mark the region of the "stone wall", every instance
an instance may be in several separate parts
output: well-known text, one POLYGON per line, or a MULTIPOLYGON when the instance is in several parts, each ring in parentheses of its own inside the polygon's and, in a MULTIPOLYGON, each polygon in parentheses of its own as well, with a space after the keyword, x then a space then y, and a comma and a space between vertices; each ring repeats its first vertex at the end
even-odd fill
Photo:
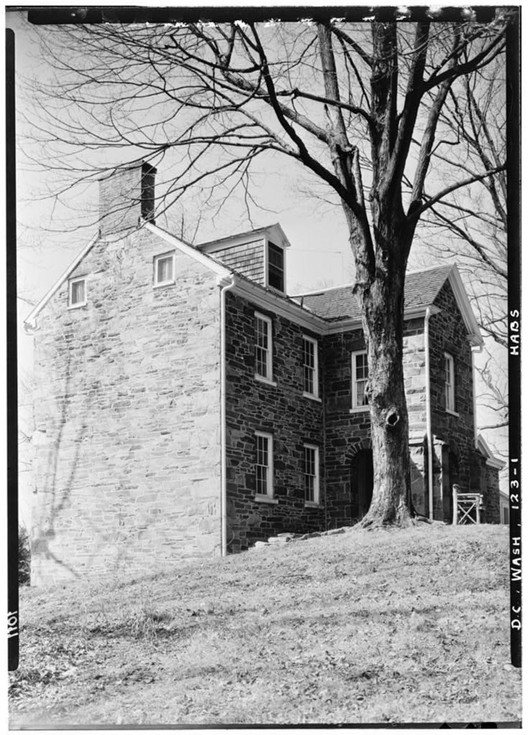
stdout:
POLYGON ((183 558, 214 554, 220 543, 219 291, 212 273, 183 253, 175 252, 176 285, 153 288, 153 256, 172 250, 168 243, 148 230, 137 230, 123 239, 99 240, 71 276, 87 275, 88 305, 69 310, 66 282, 39 315, 35 338, 37 454, 36 465, 37 490, 33 534, 33 581, 37 584, 114 572, 147 573, 178 564, 183 558))
POLYGON ((268 313, 240 297, 228 292, 226 300, 227 403, 227 508, 228 518, 227 541, 229 551, 241 551, 255 542, 285 531, 305 532, 325 529, 324 501, 324 479, 325 475, 322 402, 303 396, 303 334, 316 337, 290 321, 271 313, 273 336, 273 384, 255 380, 255 312, 268 313), (274 464, 274 503, 255 501, 255 469, 256 453, 255 430, 273 434, 274 464), (304 494, 303 443, 313 444, 320 448, 321 502, 320 507, 306 507, 304 494))
MULTIPOLYGON (((352 376, 351 353, 365 348, 362 330, 356 330, 323 337, 323 363, 326 447, 326 485, 328 526, 335 527, 358 520, 351 470, 354 458, 359 451, 370 447, 370 419, 368 409, 351 410, 351 386, 352 376)), ((420 511, 424 503, 424 449, 423 442, 425 434, 425 356, 422 318, 405 321, 403 356, 411 438, 412 484, 413 501, 420 511)))
POLYGON ((435 495, 434 517, 443 520, 450 520, 452 513, 452 485, 456 482, 464 493, 471 489, 471 474, 475 456, 475 439, 472 360, 471 347, 467 335, 467 330, 450 284, 447 280, 434 302, 440 308, 440 312, 432 315, 430 321, 431 418, 433 434, 435 438, 435 444, 442 447, 441 451, 437 452, 438 460, 434 470, 441 475, 435 479, 435 488, 438 484, 439 491, 435 495), (444 352, 453 355, 455 374, 455 413, 450 413, 446 409, 444 352))

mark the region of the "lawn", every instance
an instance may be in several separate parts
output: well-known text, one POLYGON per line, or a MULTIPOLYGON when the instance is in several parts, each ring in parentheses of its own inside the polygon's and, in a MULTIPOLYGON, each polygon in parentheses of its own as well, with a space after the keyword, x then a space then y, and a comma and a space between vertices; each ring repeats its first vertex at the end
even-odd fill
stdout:
POLYGON ((10 678, 10 727, 165 725, 378 723, 519 722, 521 714, 521 673, 510 665, 508 595, 508 530, 500 526, 420 526, 398 531, 351 530, 344 533, 266 547, 234 556, 186 565, 167 575, 21 590, 21 666, 10 678))

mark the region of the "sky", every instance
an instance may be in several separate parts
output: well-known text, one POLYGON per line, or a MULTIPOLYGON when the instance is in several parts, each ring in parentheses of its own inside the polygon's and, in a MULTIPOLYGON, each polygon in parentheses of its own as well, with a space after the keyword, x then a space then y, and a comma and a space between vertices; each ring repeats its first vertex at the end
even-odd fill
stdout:
MULTIPOLYGON (((93 225, 77 228, 80 213, 96 207, 98 194, 96 184, 85 188, 81 195, 68 195, 66 206, 45 195, 54 177, 38 164, 27 160, 23 150, 34 150, 28 141, 31 136, 31 128, 25 119, 26 114, 35 112, 23 81, 26 76, 46 81, 49 77, 49 67, 21 13, 7 13, 6 25, 16 32, 17 101, 19 146, 17 165, 17 211, 19 222, 19 261, 18 282, 20 323, 44 295, 90 239, 95 231, 93 225), (68 224, 63 232, 60 223, 68 224)), ((340 208, 305 195, 311 181, 295 170, 273 161, 262 165, 258 183, 257 198, 266 211, 256 212, 253 223, 256 228, 279 221, 291 243, 287 258, 288 292, 297 293, 354 281, 354 271, 346 224, 340 208)), ((217 220, 209 222, 204 215, 197 243, 251 229, 250 225, 238 212, 234 203, 232 210, 225 210, 217 220)), ((19 332, 19 371, 31 372, 32 340, 20 327, 19 332)), ((430 253, 425 261, 418 239, 413 248, 412 265, 432 265, 430 253)), ((22 413, 27 412, 29 397, 22 391, 22 413)), ((488 443, 505 448, 505 437, 488 443)), ((197 213, 190 211, 188 219, 194 221, 197 213)), ((158 224, 166 226, 162 219, 158 224)))

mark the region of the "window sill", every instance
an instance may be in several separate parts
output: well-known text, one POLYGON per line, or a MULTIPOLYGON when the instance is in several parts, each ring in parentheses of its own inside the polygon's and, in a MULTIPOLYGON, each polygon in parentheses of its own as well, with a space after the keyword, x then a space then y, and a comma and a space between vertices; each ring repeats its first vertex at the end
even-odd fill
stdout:
POLYGON ((305 392, 302 393, 303 397, 307 398, 313 401, 320 403, 322 402, 322 399, 316 395, 305 392))
POLYGON ((255 374, 254 377, 256 381, 266 384, 270 386, 277 387, 277 385, 276 381, 271 380, 262 376, 255 374))
POLYGON ((86 301, 82 303, 72 305, 68 305, 67 309, 69 310, 73 310, 82 308, 87 306, 88 305, 86 301))
POLYGON ((311 501, 305 501, 305 508, 320 508, 321 506, 319 502, 311 501))
POLYGON ((461 415, 457 412, 450 409, 446 408, 446 413, 447 413, 453 416, 458 417, 461 415))
POLYGON ((369 411, 369 407, 367 406, 360 406, 362 407, 357 407, 349 409, 349 413, 351 414, 360 413, 364 413, 369 411))
POLYGON ((171 280, 171 281, 156 283, 153 284, 153 288, 161 288, 175 285, 175 280, 171 280))
POLYGON ((275 505, 278 504, 278 500, 274 498, 268 496, 262 495, 256 495, 254 498, 255 501, 260 503, 273 504, 275 505))

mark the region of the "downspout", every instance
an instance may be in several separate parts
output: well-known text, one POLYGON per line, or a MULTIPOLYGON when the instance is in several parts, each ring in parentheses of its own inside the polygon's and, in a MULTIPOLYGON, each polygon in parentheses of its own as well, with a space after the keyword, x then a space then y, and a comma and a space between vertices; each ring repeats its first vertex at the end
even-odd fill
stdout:
POLYGON ((226 415, 226 298, 226 292, 235 286, 233 274, 217 278, 217 284, 220 288, 220 393, 220 432, 221 454, 221 487, 220 504, 221 526, 221 557, 227 556, 227 482, 226 473, 227 467, 226 444, 227 438, 226 415))
POLYGON ((482 346, 473 344, 471 346, 471 378, 472 388, 473 410, 474 448, 478 449, 478 439, 477 416, 477 401, 475 383, 475 352, 482 353, 482 346))
POLYGON ((429 321, 431 314, 431 310, 429 305, 426 310, 424 324, 425 369, 426 407, 426 435, 428 462, 428 497, 429 519, 433 521, 433 451, 432 428, 431 406, 430 383, 430 353, 429 330, 429 321))

